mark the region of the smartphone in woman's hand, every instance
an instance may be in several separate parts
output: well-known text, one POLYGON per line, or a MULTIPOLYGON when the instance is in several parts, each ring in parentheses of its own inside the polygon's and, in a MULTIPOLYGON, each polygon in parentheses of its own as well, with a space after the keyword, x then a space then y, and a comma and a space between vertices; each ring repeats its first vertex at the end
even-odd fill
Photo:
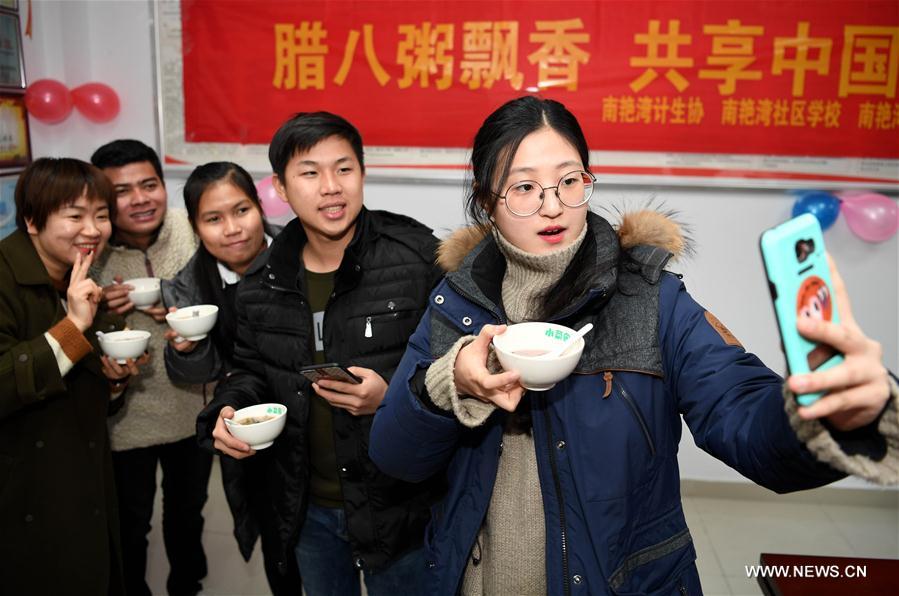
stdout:
MULTIPOLYGON (((764 232, 760 239, 760 246, 789 373, 793 375, 831 368, 842 362, 843 356, 829 345, 811 342, 800 335, 797 329, 798 317, 810 317, 837 323, 839 321, 821 227, 817 219, 812 214, 803 214, 764 232)), ((823 392, 797 395, 797 402, 804 407, 821 398, 823 392)))

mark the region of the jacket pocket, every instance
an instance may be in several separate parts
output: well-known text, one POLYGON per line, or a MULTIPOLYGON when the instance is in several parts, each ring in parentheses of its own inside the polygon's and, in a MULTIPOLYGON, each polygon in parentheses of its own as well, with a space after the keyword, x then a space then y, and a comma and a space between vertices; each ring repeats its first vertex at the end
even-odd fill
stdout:
POLYGON ((695 561, 695 551, 692 546, 692 539, 688 529, 684 528, 678 532, 660 541, 640 549, 626 556, 609 578, 609 586, 614 593, 620 596, 626 596, 630 594, 676 594, 682 584, 681 577, 685 569, 695 561))
POLYGON ((405 335, 406 341, 411 334, 410 326, 413 330, 423 310, 423 305, 407 297, 396 297, 363 304, 355 307, 348 323, 348 332, 350 337, 359 336, 363 341, 370 340, 391 345, 397 335, 405 335))
MULTIPOLYGON (((658 453, 656 433, 652 430, 658 426, 657 421, 646 418, 630 388, 623 387, 616 372, 614 381, 611 373, 604 374, 577 375, 564 381, 559 391, 565 395, 565 406, 568 410, 565 430, 569 460, 587 501, 601 501, 630 496, 658 479, 658 471, 667 459, 658 453), (602 470, 602 477, 597 477, 596 470, 602 470)), ((632 385, 640 388, 641 397, 651 400, 654 394, 643 395, 652 390, 650 381, 634 381, 632 385)))
POLYGON ((651 456, 655 458, 656 452, 656 448, 648 425, 639 407, 623 383, 620 379, 616 381, 621 397, 628 407, 634 416, 645 439, 650 452, 651 456))
POLYGON ((387 328, 390 324, 408 316, 411 311, 399 312, 366 315, 364 319, 363 338, 373 338, 377 329, 379 338, 383 332, 388 330, 387 328))

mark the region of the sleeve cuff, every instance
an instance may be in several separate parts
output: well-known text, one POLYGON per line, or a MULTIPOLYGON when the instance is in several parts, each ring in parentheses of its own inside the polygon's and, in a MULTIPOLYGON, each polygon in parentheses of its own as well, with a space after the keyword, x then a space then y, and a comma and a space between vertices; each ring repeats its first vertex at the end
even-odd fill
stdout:
POLYGON ((874 458, 870 454, 858 452, 849 453, 820 420, 804 420, 799 417, 794 394, 788 390, 785 383, 783 390, 785 409, 792 427, 799 438, 816 459, 842 472, 860 477, 874 483, 884 485, 899 484, 899 406, 899 386, 893 378, 889 376, 890 394, 886 408, 880 417, 876 430, 878 434, 877 438, 882 444, 879 450, 882 457, 874 458))
POLYGON ((70 319, 66 317, 49 330, 48 334, 58 342, 66 356, 72 363, 76 363, 82 358, 92 351, 92 347, 83 334, 70 319))
POLYGON ((43 335, 48 344, 56 361, 61 377, 65 377, 79 360, 92 351, 91 345, 70 319, 64 318, 43 335))
POLYGON ((449 350, 429 367, 425 379, 425 385, 431 400, 433 404, 442 409, 453 413, 462 425, 470 428, 474 428, 483 424, 496 408, 495 405, 483 402, 475 398, 466 398, 458 394, 454 382, 454 367, 459 351, 474 340, 475 336, 463 336, 457 340, 449 350))

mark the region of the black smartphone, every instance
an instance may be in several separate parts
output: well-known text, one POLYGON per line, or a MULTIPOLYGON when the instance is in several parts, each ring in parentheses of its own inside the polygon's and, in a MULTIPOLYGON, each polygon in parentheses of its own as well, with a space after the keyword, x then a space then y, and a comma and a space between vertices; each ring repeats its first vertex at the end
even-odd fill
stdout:
POLYGON ((312 382, 317 382, 322 379, 328 379, 340 381, 353 384, 358 384, 362 382, 362 379, 352 373, 345 367, 337 363, 325 363, 306 366, 299 369, 300 373, 312 382))

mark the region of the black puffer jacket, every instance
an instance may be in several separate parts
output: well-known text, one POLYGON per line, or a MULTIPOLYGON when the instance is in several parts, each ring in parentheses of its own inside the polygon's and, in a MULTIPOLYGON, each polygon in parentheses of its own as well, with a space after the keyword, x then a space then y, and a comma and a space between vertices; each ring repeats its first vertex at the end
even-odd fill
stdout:
MULTIPOLYGON (((307 237, 297 219, 292 221, 274 241, 265 258, 257 259, 247 272, 237 291, 238 328, 234 356, 235 370, 217 386, 214 400, 198 417, 198 437, 211 447, 211 435, 219 410, 227 404, 237 409, 258 403, 279 402, 288 408, 285 430, 264 455, 270 464, 265 483, 278 517, 284 557, 292 557, 305 512, 309 479, 309 434, 307 430, 311 385, 296 370, 313 362, 314 342, 311 313, 305 294, 305 274, 300 256, 307 237)), ((355 233, 335 277, 335 287, 324 316, 323 331, 326 360, 373 369, 389 381, 427 304, 429 292, 441 275, 433 260, 437 241, 427 227, 405 216, 363 209, 358 217, 355 233)), ((357 568, 379 569, 401 553, 421 545, 430 505, 442 489, 442 475, 420 485, 402 482, 382 474, 368 458, 368 445, 372 416, 354 416, 341 409, 333 409, 335 445, 350 539, 357 568)))
MULTIPOLYGON (((259 456, 239 461, 230 457, 222 457, 220 461, 222 482, 234 521, 234 534, 240 551, 245 560, 249 561, 262 530, 263 522, 261 518, 269 509, 257 506, 265 496, 265 488, 259 481, 265 474, 265 450, 259 456)), ((233 367, 230 350, 221 349, 221 335, 217 329, 205 339, 200 340, 191 352, 178 352, 166 343, 164 354, 166 368, 169 378, 176 383, 204 384, 204 397, 233 367)), ((204 269, 201 259, 209 259, 214 263, 214 258, 201 248, 172 280, 161 280, 162 303, 167 307, 182 307, 200 304, 217 304, 220 308, 216 325, 229 329, 237 328, 234 304, 236 294, 222 292, 221 298, 208 296, 202 289, 204 269), (220 302, 230 298, 232 302, 229 306, 220 302)), ((272 226, 265 223, 265 233, 274 238, 281 230, 281 226, 272 226)), ((213 264, 214 279, 210 283, 222 284, 221 277, 213 264)), ((266 536, 263 535, 263 554, 267 554, 266 536)), ((233 337, 227 340, 233 345, 233 337)))

